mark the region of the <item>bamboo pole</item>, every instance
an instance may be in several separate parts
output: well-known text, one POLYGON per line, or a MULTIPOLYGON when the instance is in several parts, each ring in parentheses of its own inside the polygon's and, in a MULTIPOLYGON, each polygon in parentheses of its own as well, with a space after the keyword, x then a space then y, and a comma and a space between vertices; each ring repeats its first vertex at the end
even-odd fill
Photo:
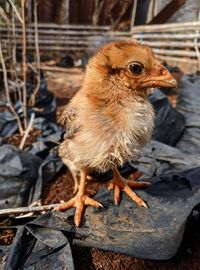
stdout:
MULTIPOLYGON (((194 21, 196 22, 177 23, 173 23, 157 25, 149 25, 133 26, 131 30, 131 33, 147 32, 163 32, 161 31, 167 32, 171 31, 174 32, 178 30, 178 31, 182 31, 199 29, 200 25, 200 24, 199 20, 198 22, 194 21)), ((41 29, 49 31, 50 30, 54 31, 59 30, 63 30, 82 31, 86 31, 91 32, 89 31, 102 32, 110 32, 111 30, 110 26, 104 26, 84 25, 74 25, 50 24, 41 23, 37 25, 40 32, 41 29)), ((34 24, 28 24, 29 28, 34 30, 34 24)), ((129 33, 129 31, 126 32, 129 33)))
POLYGON ((197 56, 196 52, 195 51, 179 50, 171 50, 161 49, 157 49, 153 48, 153 52, 156 54, 166 55, 177 56, 195 57, 197 56))
MULTIPOLYGON (((87 50, 87 46, 78 47, 74 47, 58 46, 40 46, 40 51, 51 51, 52 53, 52 50, 57 51, 62 51, 66 52, 73 51, 77 51, 82 52, 87 50)), ((35 46, 27 46, 27 50, 34 51, 35 51, 35 46)), ((19 49, 22 49, 22 46, 18 46, 19 49)))
POLYGON ((132 37, 138 39, 152 39, 150 40, 159 39, 167 39, 167 40, 171 39, 175 39, 182 40, 189 39, 200 38, 200 34, 199 33, 189 34, 185 34, 173 33, 169 34, 163 33, 158 34, 152 33, 142 33, 140 34, 132 34, 132 37))
MULTIPOLYGON (((48 28, 46 29, 51 28, 51 29, 53 28, 57 29, 57 28, 61 29, 59 28, 66 29, 78 29, 81 30, 79 29, 87 30, 85 29, 89 30, 91 29, 92 30, 94 29, 99 30, 105 30, 109 31, 111 29, 110 26, 87 25, 76 25, 68 24, 70 25, 64 24, 47 23, 39 23, 38 26, 38 28, 48 28)), ((29 26, 34 28, 34 24, 29 24, 29 26)))
POLYGON ((192 21, 194 22, 188 22, 174 23, 162 24, 150 25, 146 25, 136 26, 131 29, 131 33, 142 32, 152 32, 167 31, 165 32, 172 31, 176 31, 182 29, 182 30, 186 30, 190 29, 192 30, 200 27, 200 22, 192 21))
POLYGON ((200 43, 190 42, 165 42, 163 41, 159 42, 145 41, 141 41, 141 43, 152 47, 170 47, 185 48, 187 47, 194 48, 194 46, 200 47, 200 43))
MULTIPOLYGON (((49 34, 56 35, 68 35, 85 36, 83 35, 90 36, 94 36, 106 35, 110 35, 129 36, 130 38, 130 33, 125 31, 102 31, 104 30, 98 31, 89 31, 85 29, 83 30, 77 30, 69 29, 64 30, 60 29, 52 30, 54 29, 43 29, 45 28, 39 29, 38 27, 38 31, 40 35, 44 34, 49 35, 49 34)), ((28 25, 26 29, 27 33, 34 33, 35 30, 28 25)), ((9 29, 10 28, 6 28, 0 27, 0 31, 3 33, 6 33, 9 29)), ((20 26, 16 27, 16 32, 18 33, 22 33, 22 27, 18 27, 20 26)))
MULTIPOLYGON (((67 31, 58 31, 44 30, 46 31, 39 30, 38 33, 40 37, 40 38, 44 38, 46 39, 51 38, 70 39, 74 39, 79 40, 83 38, 87 39, 90 38, 102 38, 102 36, 113 36, 127 38, 148 39, 154 40, 155 39, 175 39, 182 40, 189 39, 200 38, 200 34, 198 33, 191 34, 189 33, 184 34, 176 33, 167 34, 165 33, 159 33, 161 34, 156 33, 144 34, 146 33, 134 34, 130 35, 129 33, 123 32, 108 32, 104 33, 100 32, 91 32, 67 31)), ((0 28, 1 36, 5 37, 7 32, 9 31, 9 28, 0 28)), ((22 29, 16 28, 16 37, 20 38, 21 37, 22 29)), ((27 29, 27 34, 34 34, 36 30, 27 29)))
POLYGON ((178 57, 174 57, 162 55, 157 55, 155 54, 159 59, 168 61, 177 62, 184 63, 188 63, 188 60, 190 63, 197 64, 198 64, 198 60, 196 59, 189 59, 189 60, 187 59, 178 57))

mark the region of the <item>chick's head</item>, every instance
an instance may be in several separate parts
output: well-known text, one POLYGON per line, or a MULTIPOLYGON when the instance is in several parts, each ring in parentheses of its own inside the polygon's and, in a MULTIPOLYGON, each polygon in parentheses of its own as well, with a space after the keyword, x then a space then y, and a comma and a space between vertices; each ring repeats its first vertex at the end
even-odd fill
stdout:
POLYGON ((148 46, 144 46, 134 41, 123 42, 121 41, 119 42, 113 42, 106 45, 100 49, 98 53, 91 58, 88 65, 87 71, 92 77, 96 76, 95 77, 97 83, 103 81, 120 89, 126 90, 139 93, 144 93, 148 94, 153 88, 160 87, 166 87, 171 88, 177 86, 177 82, 166 68, 162 65, 158 59, 156 59, 152 51, 148 46))

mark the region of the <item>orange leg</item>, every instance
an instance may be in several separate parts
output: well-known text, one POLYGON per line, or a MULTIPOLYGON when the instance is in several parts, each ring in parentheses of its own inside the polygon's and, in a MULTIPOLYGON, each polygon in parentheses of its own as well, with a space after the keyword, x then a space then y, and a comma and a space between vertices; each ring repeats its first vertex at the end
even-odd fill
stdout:
POLYGON ((85 194, 85 188, 87 173, 85 170, 81 170, 81 174, 80 185, 79 185, 77 194, 71 199, 67 202, 62 203, 55 209, 58 211, 64 211, 70 208, 75 207, 76 209, 74 219, 75 225, 78 227, 80 225, 85 205, 90 205, 96 207, 96 208, 103 207, 102 204, 96 201, 85 194))
POLYGON ((120 193, 122 189, 133 201, 134 201, 140 206, 148 207, 144 200, 139 197, 131 188, 140 188, 147 187, 151 185, 151 183, 147 182, 140 182, 132 181, 128 181, 121 176, 117 168, 113 168, 113 179, 111 182, 108 187, 109 190, 114 190, 114 201, 117 206, 120 200, 120 193))

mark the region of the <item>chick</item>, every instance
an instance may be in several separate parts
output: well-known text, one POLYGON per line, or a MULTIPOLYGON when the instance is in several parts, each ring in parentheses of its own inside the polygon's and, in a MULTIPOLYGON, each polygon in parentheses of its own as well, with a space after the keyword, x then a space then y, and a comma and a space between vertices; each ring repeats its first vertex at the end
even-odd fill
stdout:
POLYGON ((169 72, 154 56, 150 48, 137 43, 133 41, 123 42, 120 41, 107 44, 102 48, 90 59, 86 69, 85 79, 81 88, 64 110, 60 119, 66 130, 65 137, 59 148, 59 155, 72 172, 77 186, 78 184, 78 177, 80 173, 80 182, 77 193, 72 199, 65 203, 60 204, 57 210, 63 211, 72 207, 76 208, 74 220, 76 226, 80 226, 84 205, 91 205, 98 208, 103 206, 100 203, 88 196, 85 185, 87 176, 93 170, 103 172, 111 169, 113 173, 113 178, 109 186, 109 190, 114 190, 114 200, 116 205, 120 200, 120 192, 123 191, 134 201, 141 206, 147 207, 146 203, 131 188, 145 187, 150 184, 146 182, 126 181, 120 174, 117 167, 122 165, 126 162, 135 159, 141 149, 151 138, 154 125, 154 111, 152 106, 147 97, 154 87, 176 87, 176 81, 169 72))

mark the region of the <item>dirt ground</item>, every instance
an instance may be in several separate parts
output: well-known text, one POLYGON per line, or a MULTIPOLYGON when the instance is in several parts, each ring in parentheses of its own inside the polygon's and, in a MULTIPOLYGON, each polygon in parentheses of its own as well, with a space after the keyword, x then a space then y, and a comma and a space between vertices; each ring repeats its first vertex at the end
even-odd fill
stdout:
MULTIPOLYGON (((196 220, 191 220, 191 221, 185 234, 181 247, 175 257, 166 261, 154 261, 139 259, 133 257, 94 248, 72 247, 73 256, 76 270, 153 270, 200 270, 200 229, 199 231, 200 219, 196 220)), ((66 69, 66 72, 60 72, 46 71, 49 90, 53 92, 57 98, 58 110, 58 118, 64 106, 79 88, 84 78, 84 72, 78 69, 66 69)), ((64 167, 54 178, 51 183, 47 185, 43 191, 43 203, 55 203, 61 200, 67 200, 72 197, 73 187, 73 182, 70 174, 64 167)), ((93 179, 89 183, 89 188, 97 190, 107 183, 100 184, 93 179)), ((169 93, 169 99, 174 107, 176 104, 176 97, 177 93, 169 93)), ((137 178, 137 175, 130 175, 130 178, 137 178)))

